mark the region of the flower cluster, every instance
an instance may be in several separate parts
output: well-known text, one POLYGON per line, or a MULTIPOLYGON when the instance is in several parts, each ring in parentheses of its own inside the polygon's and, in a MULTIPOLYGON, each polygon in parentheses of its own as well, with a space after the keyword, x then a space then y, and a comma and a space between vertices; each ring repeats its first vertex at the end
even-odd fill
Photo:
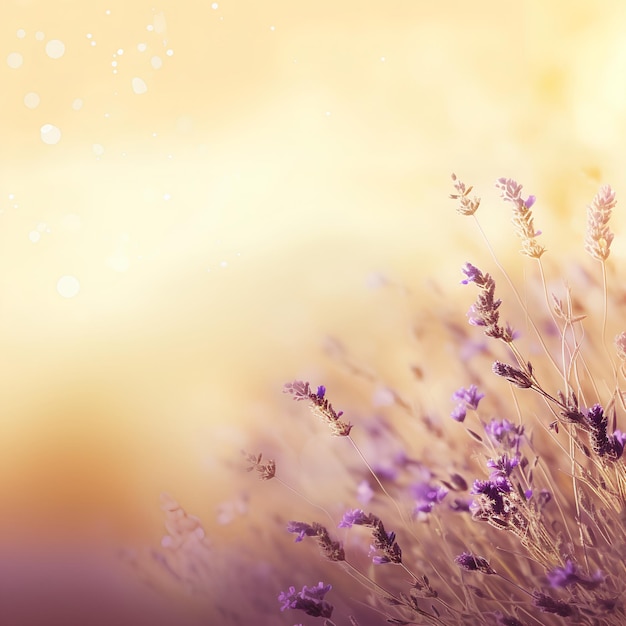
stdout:
POLYGON ((501 178, 497 181, 496 186, 501 192, 501 196, 504 200, 513 204, 513 214, 512 221, 517 235, 522 241, 522 253, 533 258, 539 259, 546 250, 536 242, 536 238, 542 233, 539 231, 535 231, 531 209, 536 200, 535 196, 531 195, 526 198, 521 197, 522 186, 512 179, 501 178))
POLYGON ((590 432, 590 437, 593 450, 599 456, 611 459, 617 459, 621 457, 624 450, 624 446, 626 442, 626 434, 616 429, 611 436, 607 436, 608 420, 601 405, 597 403, 587 411, 586 417, 590 432))
POLYGON ((302 590, 297 592, 295 587, 291 586, 287 592, 281 592, 277 599, 282 603, 281 611, 288 609, 296 609, 304 611, 306 614, 315 617, 321 617, 330 618, 334 607, 324 600, 325 595, 333 588, 330 584, 326 585, 320 581, 317 586, 311 587, 303 586, 302 590))
POLYGON ((305 400, 309 402, 312 412, 323 420, 329 427, 333 435, 338 436, 349 436, 352 426, 350 423, 343 421, 339 418, 343 415, 343 411, 335 412, 330 402, 325 398, 326 388, 322 385, 318 386, 317 390, 314 394, 310 389, 310 383, 296 380, 290 383, 285 384, 283 389, 284 393, 290 393, 296 401, 301 401, 305 400))
MULTIPOLYGON (((536 207, 536 196, 523 194, 521 184, 507 177, 495 182, 503 200, 511 207, 515 233, 521 240, 526 284, 519 291, 492 249, 498 282, 503 276, 510 290, 497 292, 506 300, 507 316, 525 331, 522 338, 500 319, 504 301, 496 296, 496 277, 468 262, 462 267, 462 283, 478 290, 466 324, 446 305, 428 315, 422 310, 413 335, 417 343, 403 388, 395 388, 378 369, 358 366, 342 347, 338 362, 370 389, 371 412, 361 410, 353 425, 330 403, 326 387, 297 379, 284 385, 284 393, 304 404, 339 438, 318 451, 320 438, 295 442, 288 427, 284 438, 297 455, 314 452, 320 470, 305 477, 277 469, 277 462, 244 452, 247 470, 265 482, 263 489, 285 489, 291 499, 288 510, 301 505, 304 520, 321 511, 327 524, 292 520, 267 497, 267 525, 278 523, 282 531, 269 550, 281 562, 256 580, 267 586, 275 613, 277 592, 281 611, 298 610, 325 626, 335 626, 330 615, 342 614, 336 624, 380 624, 444 626, 545 626, 620 626, 626 623, 626 428, 626 330, 615 337, 612 355, 606 340, 607 330, 626 317, 626 301, 620 293, 609 295, 609 252, 614 236, 607 226, 616 203, 614 190, 603 185, 589 206, 585 248, 601 266, 584 259, 593 268, 562 277, 564 294, 548 292, 559 282, 548 276, 531 209, 536 207), (296 542, 296 568, 285 554, 293 548, 284 527, 296 542), (453 345, 459 358, 451 358, 443 346, 453 345), (513 308, 506 293, 513 293, 520 310, 513 308), (342 534, 340 542, 329 534, 334 527, 342 534), (602 308, 601 317, 590 303, 594 298, 602 308), (323 559, 314 550, 307 552, 307 544, 316 544, 323 559), (380 402, 380 388, 391 401, 380 402), (307 587, 308 580, 328 581, 307 587), (333 604, 325 600, 332 586, 333 604), (449 389, 455 407, 450 413, 449 389)), ((477 226, 480 198, 472 195, 472 187, 452 175, 457 211, 477 226)), ((179 523, 195 530, 180 543, 181 562, 195 572, 201 568, 182 548, 204 546, 203 535, 186 516, 179 523)), ((162 564, 182 578, 173 553, 162 564)), ((258 525, 251 530, 255 548, 263 548, 258 525)), ((255 623, 274 623, 272 618, 255 616, 255 623)), ((233 617, 231 623, 250 623, 233 617)))
POLYGON ((454 392, 452 398, 457 404, 451 416, 455 421, 463 422, 467 414, 467 410, 477 410, 480 400, 484 397, 484 393, 479 393, 478 389, 476 385, 471 385, 468 389, 461 388, 454 392))
MULTIPOLYGON (((394 532, 386 530, 379 516, 356 507, 345 512, 338 527, 366 526, 371 532, 370 556, 374 564, 396 563, 410 575, 411 585, 407 591, 393 591, 376 578, 354 569, 353 575, 378 591, 384 604, 395 608, 399 614, 386 616, 389 623, 451 625, 465 623, 461 617, 471 609, 476 625, 525 626, 524 614, 534 622, 552 626, 563 619, 616 626, 626 621, 622 597, 626 592, 626 533, 622 525, 626 508, 626 475, 623 458, 626 435, 616 427, 618 407, 623 407, 625 394, 617 391, 607 404, 595 403, 583 410, 578 401, 598 394, 599 385, 589 382, 593 375, 583 354, 582 333, 575 325, 585 322, 587 315, 572 313, 571 295, 565 305, 555 294, 550 301, 544 284, 548 324, 557 330, 544 337, 533 307, 522 311, 537 340, 533 358, 542 350, 558 374, 556 387, 543 368, 541 378, 517 344, 518 334, 500 320, 501 299, 496 297, 496 279, 469 262, 463 266, 463 284, 474 284, 480 291, 468 314, 470 326, 481 327, 487 337, 500 340, 506 352, 492 361, 491 373, 511 384, 517 416, 514 421, 508 412, 512 404, 492 397, 489 404, 502 414, 484 419, 477 409, 485 395, 476 384, 458 388, 451 397, 456 406, 450 415, 454 422, 464 422, 470 410, 481 424, 485 434, 467 429, 475 450, 463 458, 476 459, 484 455, 483 475, 468 481, 465 464, 453 462, 458 457, 457 443, 450 442, 448 478, 436 477, 446 470, 428 471, 421 460, 413 463, 409 454, 390 473, 379 459, 370 464, 350 436, 351 424, 344 423, 328 401, 324 385, 312 392, 309 383, 295 380, 284 387, 296 400, 307 400, 312 410, 331 427, 331 433, 347 436, 380 490, 361 477, 358 496, 361 501, 381 505, 381 495, 398 512, 396 518, 417 541, 408 547, 412 558, 430 571, 417 574, 408 569, 394 532), (464 581, 474 600, 453 608, 458 598, 450 581, 452 575, 437 542, 460 548, 451 563, 469 576, 482 573, 494 581, 487 592, 464 581), (490 543, 484 544, 484 535, 467 536, 448 515, 485 523, 500 532, 490 543), (529 565, 507 563, 503 556, 498 569, 485 558, 465 549, 463 545, 481 545, 490 553, 515 554, 522 549, 529 565), (531 394, 543 404, 527 409, 517 394, 531 394), (560 468, 572 467, 572 489, 565 489, 560 468), (431 536, 412 527, 419 523, 441 529, 431 536), (556 440, 560 424, 565 427, 569 445, 556 440), (416 481, 411 475, 411 466, 421 467, 422 478, 416 481), (551 335, 559 338, 554 355, 548 346, 551 335), (439 575, 442 589, 431 586, 430 575, 439 575), (449 508, 436 507, 453 491, 449 508), (435 601, 429 608, 422 605, 424 597, 435 601), (408 501, 412 501, 408 517, 402 512, 408 501), (501 598, 498 611, 488 604, 501 598), (519 596, 511 605, 511 589, 519 596), (530 424, 539 417, 542 428, 530 424), (541 423, 542 413, 551 417, 541 423)), ((524 254, 540 264, 546 249, 538 244, 532 212, 536 196, 523 196, 520 183, 503 177, 495 183, 503 199, 514 207, 512 220, 524 254)), ((600 190, 589 209, 586 250, 605 263, 613 237, 607 226, 615 201, 614 192, 607 185, 600 190)), ((326 555, 340 553, 347 567, 354 568, 341 545, 331 541, 324 526, 291 521, 287 526, 298 542, 314 536, 326 555)), ((473 188, 452 175, 459 214, 475 218, 481 199, 469 196, 473 188)), ((616 337, 615 344, 621 364, 620 373, 626 377, 626 331, 616 337)), ((467 368, 480 352, 461 359, 467 368)))
POLYGON ((468 571, 477 571, 489 575, 495 574, 496 572, 490 565, 487 560, 482 557, 463 552, 463 553, 454 558, 454 562, 462 569, 468 571))
POLYGON ((505 418, 500 419, 492 418, 489 423, 485 425, 485 432, 489 438, 496 444, 502 447, 503 450, 514 451, 517 456, 524 434, 524 425, 515 425, 505 418))
POLYGON ((301 542, 306 537, 316 537, 318 545, 323 555, 330 561, 345 561, 345 553, 343 547, 340 542, 332 540, 326 528, 322 525, 318 523, 308 524, 304 522, 292 521, 287 524, 288 532, 296 534, 296 542, 301 542))
POLYGON ((466 186, 463 182, 459 180, 455 174, 452 174, 452 178, 453 184, 457 193, 453 194, 450 194, 450 198, 459 201, 457 211, 462 215, 468 216, 474 214, 480 206, 480 199, 476 196, 470 199, 470 194, 472 190, 472 186, 466 186))
POLYGON ((477 267, 467 262, 463 268, 466 278, 460 282, 464 284, 475 283, 481 290, 475 303, 468 312, 469 321, 470 325, 484 327, 485 335, 510 343, 514 338, 514 331, 507 323, 506 327, 499 326, 499 308, 502 300, 495 298, 495 281, 489 273, 483 274, 477 267))
POLYGON ((612 211, 616 204, 615 193, 610 185, 603 185, 593 199, 592 203, 587 210, 587 231, 585 241, 585 248, 591 256, 603 262, 608 258, 610 251, 610 247, 614 237, 608 226, 612 211))
POLYGON ((373 542, 370 547, 370 553, 377 553, 371 561, 375 564, 395 563, 398 564, 402 563, 402 552, 399 546, 395 540, 396 536, 395 532, 387 532, 384 527, 383 522, 376 516, 372 514, 365 514, 363 510, 359 509, 354 509, 345 513, 339 524, 340 528, 350 528, 354 525, 364 526, 372 529, 372 534, 373 542))

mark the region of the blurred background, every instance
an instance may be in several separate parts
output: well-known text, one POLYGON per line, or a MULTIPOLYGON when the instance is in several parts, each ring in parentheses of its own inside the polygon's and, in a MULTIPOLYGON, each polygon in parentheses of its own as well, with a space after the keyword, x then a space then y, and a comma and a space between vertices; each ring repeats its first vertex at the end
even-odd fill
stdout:
MULTIPOLYGON (((551 254, 581 256, 586 206, 601 183, 610 182, 621 198, 626 130, 626 6, 620 0, 541 2, 387 0, 381 1, 207 0, 5 0, 0 11, 0 336, 0 587, 9 591, 9 624, 137 623, 138 614, 159 623, 186 623, 180 603, 152 592, 120 562, 119 552, 158 544, 164 532, 158 494, 169 492, 219 536, 224 507, 232 512, 245 488, 231 479, 222 462, 276 432, 278 415, 285 410, 282 383, 297 377, 317 378, 325 374, 324 337, 339 336, 366 360, 397 359, 384 337, 410 318, 374 294, 382 276, 405 285, 425 304, 434 284, 458 286, 460 265, 489 258, 478 236, 448 198, 453 170, 482 196, 481 221, 501 258, 519 259, 507 212, 492 185, 498 176, 514 177, 536 196, 535 221, 551 254)), ((623 259, 624 218, 615 214, 614 262, 623 259)))

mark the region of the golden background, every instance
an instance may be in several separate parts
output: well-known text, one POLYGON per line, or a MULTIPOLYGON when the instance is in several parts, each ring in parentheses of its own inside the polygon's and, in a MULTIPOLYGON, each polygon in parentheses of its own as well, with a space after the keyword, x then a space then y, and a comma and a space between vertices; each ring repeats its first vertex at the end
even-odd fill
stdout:
MULTIPOLYGON (((16 623, 54 623, 51 616, 85 615, 63 603, 63 593, 112 599, 90 623, 133 623, 131 605, 157 607, 168 624, 166 604, 117 571, 116 547, 158 543, 163 528, 158 496, 165 490, 213 527, 218 504, 239 493, 220 463, 254 441, 255 433, 269 431, 280 408, 283 381, 325 372, 321 347, 327 332, 354 342, 367 355, 384 358, 386 348, 370 344, 371 320, 386 314, 367 286, 378 272, 404 282, 417 292, 428 289, 428 278, 457 284, 460 266, 481 246, 449 200, 451 171, 473 185, 489 207, 482 222, 503 255, 517 258, 506 214, 492 185, 497 176, 515 177, 538 197, 534 215, 550 251, 581 250, 586 206, 601 182, 611 182, 621 198, 626 116, 626 5, 622 2, 383 1, 205 0, 5 0, 0 11, 0 251, 1 388, 0 417, 0 582, 11 591, 16 623), (47 617, 29 613, 34 591, 50 585, 47 617)), ((612 258, 624 256, 617 241, 612 258)))

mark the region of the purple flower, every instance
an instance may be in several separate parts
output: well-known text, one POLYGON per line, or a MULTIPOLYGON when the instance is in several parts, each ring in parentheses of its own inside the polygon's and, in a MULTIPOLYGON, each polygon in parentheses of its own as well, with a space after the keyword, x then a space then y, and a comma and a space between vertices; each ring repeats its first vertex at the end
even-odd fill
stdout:
POLYGON ((607 433, 608 420, 601 405, 596 403, 587 411, 586 419, 591 429, 590 435, 593 448, 598 455, 603 456, 607 453, 608 440, 607 433))
POLYGON ((462 422, 466 419, 467 412, 464 404, 458 404, 455 408, 451 413, 451 418, 458 422, 462 422))
POLYGON ((297 401, 309 400, 312 413, 321 418, 329 427, 333 436, 349 436, 352 426, 350 423, 341 421, 339 418, 343 415, 343 411, 336 412, 329 401, 325 398, 326 388, 322 385, 318 386, 316 394, 311 391, 309 382, 296 380, 283 386, 283 392, 292 395, 293 399, 297 401))
POLYGON ((593 589, 602 583, 604 578, 601 572, 597 571, 592 578, 581 574, 576 564, 572 560, 567 559, 564 567, 556 567, 547 573, 547 578, 553 588, 563 588, 574 584, 578 584, 588 589, 593 589))
MULTIPOLYGON (((530 362, 526 371, 508 364, 499 361, 495 361, 492 366, 493 373, 504 378, 517 387, 525 389, 533 387, 532 371, 530 362)), ((507 325, 507 332, 512 339, 514 331, 507 325)))
POLYGON ((330 584, 326 585, 320 581, 317 586, 311 587, 303 586, 302 590, 297 593, 295 587, 291 586, 287 592, 281 592, 278 597, 278 601, 282 603, 281 611, 288 609, 296 609, 304 611, 308 616, 330 618, 334 607, 324 600, 325 595, 333 588, 330 584))
POLYGON ((454 558, 455 563, 462 569, 469 571, 478 571, 485 574, 495 574, 496 572, 489 564, 487 560, 482 557, 463 552, 463 553, 454 558))
POLYGON ((362 525, 366 526, 371 525, 372 521, 370 515, 364 513, 364 511, 360 509, 354 509, 349 511, 348 511, 343 515, 342 519, 338 525, 338 527, 343 528, 350 528, 354 525, 362 525))
POLYGON ((524 426, 517 426, 505 419, 499 420, 493 419, 485 427, 485 431, 489 438, 498 443, 505 449, 518 451, 524 431, 524 426))
POLYGON ((472 384, 468 389, 461 388, 454 392, 452 396, 453 400, 465 403, 468 408, 476 410, 480 401, 486 395, 482 393, 479 393, 476 385, 472 384))
POLYGON ((615 430, 611 436, 607 435, 608 419, 601 405, 596 403, 587 411, 586 420, 590 428, 589 436, 594 452, 600 456, 605 456, 613 460, 617 460, 622 456, 626 439, 626 435, 619 430, 615 430))
POLYGON ((467 313, 468 319, 468 323, 473 326, 484 327, 488 325, 483 313, 476 308, 476 305, 472 305, 467 313))
POLYGON ((380 522, 373 532, 374 543, 370 545, 369 557, 380 549, 384 554, 377 554, 372 557, 372 563, 376 565, 391 563, 402 563, 401 555, 402 553, 399 545, 395 542, 396 535, 394 531, 386 531, 380 522))
POLYGON ((290 521, 287 525, 287 531, 298 535, 295 542, 301 542, 305 536, 317 536, 317 530, 311 525, 307 523, 303 522, 294 521, 290 521))
POLYGON ((484 396, 484 394, 478 392, 477 386, 472 384, 469 388, 461 388, 454 392, 452 396, 453 400, 459 402, 451 414, 451 418, 459 422, 463 422, 466 416, 468 409, 476 410, 480 401, 484 396))
POLYGON ((572 615, 575 611, 572 605, 559 600, 555 600, 549 596, 540 592, 536 591, 533 594, 533 605, 543 612, 553 613, 562 617, 567 617, 572 615))
POLYGON ((513 203, 516 207, 518 211, 523 208, 527 210, 533 206, 536 200, 535 195, 529 195, 525 200, 521 193, 523 186, 514 180, 502 177, 496 181, 496 186, 501 192, 501 197, 506 201, 513 203))
POLYGON ((609 442, 609 446, 612 458, 617 459, 621 457, 626 446, 626 433, 624 433, 619 430, 615 430, 613 434, 608 438, 609 442))
POLYGON ((311 395, 310 388, 310 383, 303 381, 296 380, 292 382, 284 384, 283 389, 283 393, 288 393, 292 395, 296 401, 309 400, 311 395))
POLYGON ((479 269, 468 262, 466 262, 462 269, 462 273, 463 272, 467 278, 461 281, 462 284, 468 284, 471 282, 481 282, 483 278, 483 274, 479 269))
POLYGON ((507 477, 498 477, 497 479, 484 481, 480 480, 476 480, 470 493, 474 495, 485 495, 490 504, 490 511, 494 514, 501 515, 506 513, 507 506, 504 500, 504 495, 512 492, 512 486, 507 477))
POLYGON ((489 459, 487 462, 487 467, 493 470, 490 475, 491 480, 501 477, 509 477, 514 468, 519 465, 519 458, 517 457, 510 458, 506 453, 496 459, 489 459))
POLYGON ((373 557, 372 561, 374 564, 393 563, 398 564, 402 562, 402 552, 395 540, 396 536, 395 532, 386 530, 382 521, 375 515, 371 513, 366 515, 361 509, 355 509, 346 513, 338 526, 349 527, 354 524, 366 526, 372 529, 371 532, 373 541, 370 547, 370 555, 375 552, 383 552, 373 557))
POLYGON ((441 486, 434 486, 427 482, 422 482, 412 485, 411 489, 416 502, 414 512, 419 513, 430 513, 434 505, 441 502, 448 493, 448 489, 441 486))
MULTIPOLYGON (((372 563, 376 565, 380 565, 390 563, 391 561, 392 560, 388 557, 383 555, 377 555, 373 557, 372 558, 372 563)), ((375 550, 376 549, 372 546, 371 545, 371 550, 375 550)))

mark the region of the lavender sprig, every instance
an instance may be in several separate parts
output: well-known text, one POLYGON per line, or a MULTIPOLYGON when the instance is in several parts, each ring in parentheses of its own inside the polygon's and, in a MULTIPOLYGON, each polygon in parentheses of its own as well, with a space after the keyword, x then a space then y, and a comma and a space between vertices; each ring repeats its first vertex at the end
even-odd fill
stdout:
POLYGON ((536 239, 542 232, 535 230, 531 208, 534 204, 536 200, 535 196, 531 195, 526 198, 521 197, 522 186, 514 180, 509 178, 499 178, 496 183, 496 187, 500 190, 501 196, 504 200, 513 204, 513 216, 512 221, 517 235, 522 241, 522 253, 533 258, 539 259, 546 249, 537 243, 536 239))
POLYGON ((282 603, 281 611, 289 609, 295 609, 304 611, 308 615, 315 617, 319 617, 330 618, 334 608, 331 604, 324 600, 325 595, 333 588, 330 584, 326 585, 320 581, 317 586, 303 586, 302 590, 298 592, 292 585, 287 592, 281 592, 278 597, 278 601, 282 603))
POLYGON ((603 185, 595 196, 591 204, 587 210, 587 229, 585 239, 585 249, 591 256, 600 261, 605 262, 610 253, 610 247, 614 237, 608 226, 612 211, 616 204, 615 193, 610 185, 603 185))
POLYGON ((479 296, 468 312, 470 325, 484 327, 484 332, 487 336, 501 340, 510 344, 514 338, 514 332, 509 326, 503 327, 499 325, 499 308, 502 300, 495 298, 495 282, 489 273, 483 274, 477 267, 468 262, 462 269, 466 277, 461 284, 475 283, 480 289, 479 296))
POLYGON ((332 435, 337 436, 348 436, 352 428, 352 424, 343 421, 339 418, 343 415, 343 411, 335 412, 330 402, 325 398, 326 388, 322 385, 317 387, 317 391, 313 393, 308 382, 296 380, 290 383, 286 383, 283 388, 283 393, 289 393, 297 401, 309 401, 312 412, 323 420, 330 428, 332 435))
POLYGON ((322 525, 318 523, 308 524, 304 522, 290 521, 287 526, 288 532, 297 534, 296 542, 300 542, 307 536, 316 538, 321 551, 326 558, 331 561, 345 561, 345 553, 342 545, 340 542, 332 540, 326 528, 322 525))

